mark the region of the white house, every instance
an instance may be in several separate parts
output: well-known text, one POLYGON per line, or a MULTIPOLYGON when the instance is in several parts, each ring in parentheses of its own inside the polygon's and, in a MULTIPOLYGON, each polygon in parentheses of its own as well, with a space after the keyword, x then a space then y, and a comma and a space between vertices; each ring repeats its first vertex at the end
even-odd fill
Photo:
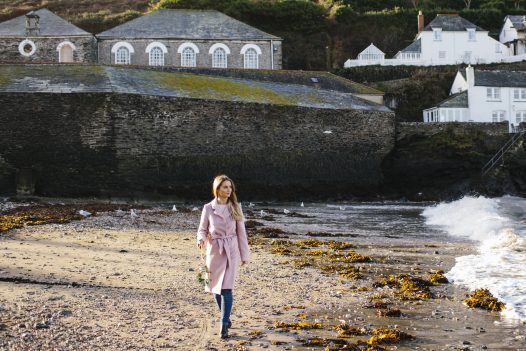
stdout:
MULTIPOLYGON (((457 15, 446 15, 438 14, 427 26, 423 26, 423 15, 420 11, 418 18, 418 33, 414 41, 407 47, 401 50, 396 54, 394 59, 383 60, 383 65, 419 65, 423 66, 448 65, 466 63, 472 64, 501 62, 511 55, 509 48, 502 43, 490 37, 487 31, 457 15)), ((343 67, 363 66, 363 60, 347 60, 343 67)))
POLYGON ((526 15, 509 15, 504 18, 504 23, 499 36, 499 41, 509 47, 512 54, 515 55, 522 55, 526 54, 526 15))
POLYGON ((450 97, 436 105, 423 111, 424 122, 447 122, 451 121, 468 122, 497 122, 508 121, 512 132, 520 122, 526 122, 526 71, 487 71, 475 70, 470 65, 466 69, 458 72, 452 85, 450 97))

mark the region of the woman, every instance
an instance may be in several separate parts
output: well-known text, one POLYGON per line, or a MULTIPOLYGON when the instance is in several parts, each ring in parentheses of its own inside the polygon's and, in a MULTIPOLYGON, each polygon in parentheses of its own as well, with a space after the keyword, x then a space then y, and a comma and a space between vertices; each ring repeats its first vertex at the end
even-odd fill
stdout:
POLYGON ((221 312, 221 320, 220 335, 222 339, 228 338, 228 329, 231 325, 230 317, 233 301, 232 290, 239 265, 247 264, 250 256, 243 215, 240 205, 237 200, 233 181, 225 175, 219 175, 214 179, 212 191, 215 198, 209 203, 204 206, 197 235, 197 245, 200 250, 206 247, 206 264, 210 273, 210 290, 214 295, 218 306, 221 312))

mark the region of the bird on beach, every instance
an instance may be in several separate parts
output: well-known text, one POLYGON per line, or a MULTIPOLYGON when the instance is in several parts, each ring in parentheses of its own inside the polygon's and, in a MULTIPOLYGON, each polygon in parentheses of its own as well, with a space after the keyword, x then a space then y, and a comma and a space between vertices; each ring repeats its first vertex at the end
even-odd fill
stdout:
POLYGON ((130 215, 132 223, 132 224, 136 222, 135 221, 139 218, 139 216, 134 209, 131 209, 130 211, 130 215))
POLYGON ((248 205, 249 208, 250 206, 250 208, 255 206, 251 201, 248 205))
POLYGON ((262 217, 266 215, 266 212, 262 210, 260 210, 260 216, 262 217))
POLYGON ((347 209, 346 208, 345 206, 339 206, 339 209, 343 211, 347 209))
POLYGON ((300 207, 304 207, 304 202, 301 202, 300 207))
POLYGON ((175 204, 174 206, 173 204, 172 211, 176 212, 177 211, 178 211, 175 204))
POLYGON ((79 213, 79 214, 85 218, 86 218, 92 215, 90 212, 84 210, 80 210, 79 213))
POLYGON ((287 209, 285 209, 283 210, 284 214, 288 214, 291 212, 287 209))
POLYGON ((193 211, 197 211, 200 210, 196 207, 193 207, 192 210, 193 211))

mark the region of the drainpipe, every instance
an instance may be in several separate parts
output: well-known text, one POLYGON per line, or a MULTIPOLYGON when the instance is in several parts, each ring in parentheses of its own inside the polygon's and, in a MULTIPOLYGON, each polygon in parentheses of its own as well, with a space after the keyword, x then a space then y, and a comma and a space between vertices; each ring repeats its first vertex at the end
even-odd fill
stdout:
POLYGON ((274 70, 274 53, 273 55, 274 49, 273 44, 273 40, 270 40, 270 44, 271 60, 271 69, 274 70))

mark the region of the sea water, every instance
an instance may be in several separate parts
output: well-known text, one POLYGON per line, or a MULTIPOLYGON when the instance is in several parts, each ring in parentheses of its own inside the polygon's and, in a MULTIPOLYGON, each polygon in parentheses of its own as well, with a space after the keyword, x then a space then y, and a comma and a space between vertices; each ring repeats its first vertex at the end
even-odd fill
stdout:
POLYGON ((508 196, 497 198, 465 197, 459 200, 428 207, 422 212, 427 225, 433 228, 443 229, 449 236, 466 238, 473 241, 477 248, 477 253, 456 258, 456 265, 445 275, 454 283, 463 285, 471 290, 479 288, 488 288, 493 295, 506 304, 503 316, 508 320, 515 320, 526 321, 526 199, 508 196))

